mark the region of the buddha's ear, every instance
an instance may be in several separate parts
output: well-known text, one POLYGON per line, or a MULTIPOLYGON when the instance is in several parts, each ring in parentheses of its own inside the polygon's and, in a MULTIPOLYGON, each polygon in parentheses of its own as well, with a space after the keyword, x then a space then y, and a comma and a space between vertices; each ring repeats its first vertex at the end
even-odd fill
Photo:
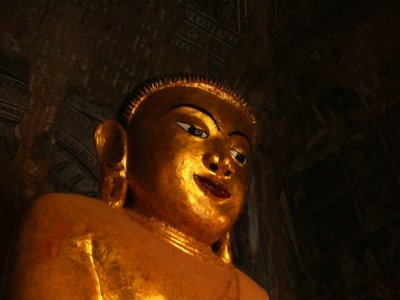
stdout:
POLYGON ((231 241, 229 231, 223 237, 214 244, 213 249, 214 253, 224 262, 228 264, 232 263, 231 241))
POLYGON ((127 159, 127 138, 126 131, 121 127, 117 121, 111 120, 107 120, 96 127, 95 138, 96 147, 102 174, 101 198, 111 206, 115 208, 123 207, 126 195, 127 187, 126 173, 127 159))

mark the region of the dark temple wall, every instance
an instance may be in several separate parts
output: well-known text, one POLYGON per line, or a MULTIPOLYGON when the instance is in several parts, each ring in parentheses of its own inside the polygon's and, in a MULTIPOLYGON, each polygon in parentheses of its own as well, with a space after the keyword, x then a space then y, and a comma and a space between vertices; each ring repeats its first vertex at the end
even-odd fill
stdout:
POLYGON ((398 1, 301 1, 292 5, 288 2, 282 11, 281 19, 277 18, 272 35, 273 60, 276 72, 275 85, 279 99, 277 110, 287 121, 285 131, 278 137, 278 141, 284 142, 288 151, 286 162, 275 170, 287 172, 282 176, 280 202, 285 221, 286 233, 291 241, 289 248, 294 258, 292 284, 299 299, 398 299, 400 283, 399 262, 400 247, 399 234, 400 209, 399 100, 400 7, 398 1))

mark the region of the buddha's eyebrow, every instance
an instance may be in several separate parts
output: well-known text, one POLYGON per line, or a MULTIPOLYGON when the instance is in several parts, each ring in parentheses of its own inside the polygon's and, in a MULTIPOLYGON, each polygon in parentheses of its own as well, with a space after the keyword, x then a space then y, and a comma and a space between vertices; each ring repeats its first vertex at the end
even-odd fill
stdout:
POLYGON ((215 125, 218 131, 220 131, 220 128, 216 120, 211 113, 204 109, 198 106, 190 104, 179 104, 172 106, 168 111, 168 112, 175 109, 182 107, 189 107, 201 112, 208 116, 213 122, 215 125))
POLYGON ((238 135, 244 137, 247 141, 249 143, 250 149, 252 149, 251 142, 248 136, 244 133, 240 131, 235 131, 231 132, 227 135, 229 136, 238 135))

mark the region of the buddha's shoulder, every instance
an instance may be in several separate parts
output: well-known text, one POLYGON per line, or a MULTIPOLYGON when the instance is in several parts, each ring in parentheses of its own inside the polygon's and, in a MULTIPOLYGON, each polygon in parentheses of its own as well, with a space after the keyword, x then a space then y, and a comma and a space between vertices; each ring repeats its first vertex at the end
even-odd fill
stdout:
POLYGON ((101 201, 97 199, 77 194, 52 193, 50 194, 46 194, 42 196, 35 200, 32 209, 33 211, 38 210, 47 210, 56 211, 60 210, 64 211, 87 210, 85 209, 96 210, 103 210, 106 205, 101 201))
POLYGON ((90 218, 90 216, 94 214, 98 214, 102 212, 106 212, 110 209, 105 203, 97 199, 88 197, 81 195, 75 194, 71 194, 54 193, 50 194, 46 194, 35 200, 30 210, 30 214, 37 214, 44 215, 50 217, 65 217, 71 215, 73 215, 75 219, 85 216, 90 218))
POLYGON ((265 300, 269 300, 269 297, 265 290, 261 288, 261 287, 245 274, 238 270, 237 270, 239 278, 240 284, 241 298, 239 299, 250 299, 265 300))
POLYGON ((105 203, 97 199, 75 194, 59 194, 55 193, 42 196, 36 200, 27 215, 25 219, 30 224, 29 228, 35 229, 32 224, 42 228, 40 229, 45 231, 45 227, 49 227, 53 228, 57 225, 66 228, 74 229, 74 231, 88 231, 88 227, 95 230, 96 224, 106 224, 110 223, 111 227, 117 218, 120 223, 124 216, 123 210, 113 209, 105 203), (122 215, 117 217, 116 215, 122 215))

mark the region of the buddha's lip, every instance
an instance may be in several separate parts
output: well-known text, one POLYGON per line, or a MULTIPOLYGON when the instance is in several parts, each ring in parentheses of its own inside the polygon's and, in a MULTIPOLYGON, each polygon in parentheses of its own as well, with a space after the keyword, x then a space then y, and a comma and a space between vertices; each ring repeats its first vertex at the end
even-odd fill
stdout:
POLYGON ((194 177, 193 175, 195 181, 205 192, 209 192, 213 195, 219 198, 229 198, 232 196, 231 195, 223 184, 214 181, 205 177, 204 177, 194 174, 194 177))

